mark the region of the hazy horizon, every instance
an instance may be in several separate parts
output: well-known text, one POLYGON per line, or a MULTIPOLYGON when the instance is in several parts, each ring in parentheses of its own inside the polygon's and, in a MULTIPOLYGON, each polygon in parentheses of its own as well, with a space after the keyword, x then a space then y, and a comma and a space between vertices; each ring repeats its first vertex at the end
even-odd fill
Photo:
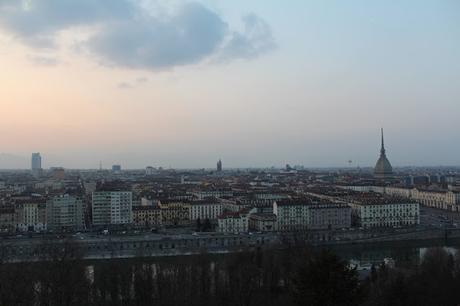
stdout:
MULTIPOLYGON (((257 165, 256 164, 252 165, 226 165, 223 159, 223 165, 224 169, 266 169, 270 168, 283 169, 288 164, 292 167, 301 166, 307 169, 373 169, 376 163, 370 164, 358 164, 352 161, 352 163, 347 162, 342 165, 326 165, 311 165, 290 163, 285 164, 257 165)), ((123 164, 118 162, 108 163, 102 163, 102 170, 111 170, 112 165, 121 165, 122 170, 142 170, 149 166, 157 168, 162 167, 163 169, 192 170, 198 170, 202 169, 211 170, 216 168, 217 159, 213 165, 212 161, 208 164, 204 164, 201 166, 192 166, 182 165, 180 166, 166 163, 162 164, 157 162, 133 167, 127 167, 123 164)), ((30 170, 30 157, 19 155, 0 153, 0 170, 30 170)), ((46 160, 46 155, 42 155, 42 168, 46 170, 55 167, 62 167, 71 170, 96 170, 100 169, 100 164, 93 165, 85 167, 69 167, 62 163, 52 164, 46 160)), ((460 164, 428 164, 424 165, 398 164, 393 164, 393 168, 459 168, 460 164)), ((55 160, 61 160, 54 155, 55 160)), ((136 164, 128 162, 127 164, 136 164)))
POLYGON ((0 0, 0 112, 0 169, 29 168, 31 152, 42 152, 44 169, 58 165, 66 168, 97 169, 101 160, 105 168, 118 163, 125 169, 140 169, 148 166, 182 168, 213 168, 220 157, 225 168, 270 167, 288 164, 309 167, 348 167, 350 159, 353 167, 373 167, 379 155, 381 126, 385 129, 385 141, 388 158, 395 167, 408 165, 415 166, 460 165, 459 120, 460 104, 460 2, 453 0, 427 1, 292 1, 288 3, 262 0, 244 1, 203 0, 199 1, 131 0, 63 0, 58 2, 50 0, 0 0))

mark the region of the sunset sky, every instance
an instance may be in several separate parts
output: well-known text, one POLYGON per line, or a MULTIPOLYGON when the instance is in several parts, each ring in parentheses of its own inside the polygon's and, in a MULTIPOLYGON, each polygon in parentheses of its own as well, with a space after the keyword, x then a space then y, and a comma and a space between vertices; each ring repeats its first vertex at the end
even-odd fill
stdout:
POLYGON ((124 168, 143 168, 148 165, 181 168, 213 167, 220 157, 226 167, 259 167, 303 164, 308 167, 347 166, 350 159, 354 166, 373 166, 378 157, 380 142, 380 128, 384 126, 388 158, 395 165, 460 165, 460 0, 346 1, 205 0, 196 2, 148 0, 0 0, 0 168, 29 168, 31 152, 41 152, 44 167, 97 168, 100 160, 106 168, 118 162, 124 168))

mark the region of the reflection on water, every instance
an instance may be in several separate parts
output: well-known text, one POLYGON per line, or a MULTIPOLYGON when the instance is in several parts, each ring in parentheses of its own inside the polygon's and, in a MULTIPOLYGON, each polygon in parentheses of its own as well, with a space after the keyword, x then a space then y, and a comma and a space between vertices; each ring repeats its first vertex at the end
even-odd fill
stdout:
MULTIPOLYGON (((341 257, 349 261, 352 266, 356 266, 358 270, 371 270, 372 265, 377 266, 381 265, 383 263, 396 266, 394 267, 409 267, 419 265, 426 251, 431 247, 386 247, 366 249, 359 247, 354 249, 341 249, 335 250, 341 257)), ((454 256, 458 251, 458 247, 446 246, 441 247, 454 256)))
MULTIPOLYGON (((448 252, 448 253, 452 255, 456 255, 458 251, 458 248, 456 247, 449 247, 445 246, 442 248, 448 252)), ((421 259, 429 248, 421 248, 419 249, 420 253, 420 257, 421 259)))
MULTIPOLYGON (((419 265, 423 257, 427 250, 433 247, 441 247, 448 251, 450 254, 455 255, 460 248, 459 246, 427 246, 421 247, 417 246, 397 246, 353 245, 343 246, 329 248, 334 252, 344 259, 348 261, 352 267, 356 267, 362 278, 367 277, 373 266, 377 267, 383 263, 389 267, 404 268, 409 268, 419 265)), ((179 257, 160 258, 141 258, 120 260, 128 266, 135 262, 152 267, 152 272, 156 275, 158 265, 165 261, 171 265, 188 263, 193 265, 193 261, 196 256, 177 256, 179 257)), ((104 260, 88 263, 86 271, 89 280, 92 284, 96 273, 102 263, 106 263, 109 261, 104 260)), ((214 271, 216 263, 220 263, 226 260, 225 258, 231 254, 223 254, 219 255, 213 255, 207 258, 211 271, 214 271)))

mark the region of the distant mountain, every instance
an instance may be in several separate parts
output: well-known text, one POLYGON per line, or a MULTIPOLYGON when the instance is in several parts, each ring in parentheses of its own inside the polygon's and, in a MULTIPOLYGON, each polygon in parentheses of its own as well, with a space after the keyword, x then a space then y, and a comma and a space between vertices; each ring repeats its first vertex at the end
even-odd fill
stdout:
POLYGON ((17 155, 10 154, 6 153, 0 153, 0 169, 25 169, 29 168, 30 161, 28 157, 17 155))

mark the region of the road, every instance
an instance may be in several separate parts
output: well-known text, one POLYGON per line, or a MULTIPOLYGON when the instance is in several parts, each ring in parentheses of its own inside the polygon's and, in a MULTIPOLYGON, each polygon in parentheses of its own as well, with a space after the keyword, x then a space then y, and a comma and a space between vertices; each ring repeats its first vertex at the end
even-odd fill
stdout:
POLYGON ((424 227, 447 228, 445 227, 451 228, 455 228, 460 227, 460 213, 454 212, 438 209, 426 207, 420 207, 420 226, 424 227))

